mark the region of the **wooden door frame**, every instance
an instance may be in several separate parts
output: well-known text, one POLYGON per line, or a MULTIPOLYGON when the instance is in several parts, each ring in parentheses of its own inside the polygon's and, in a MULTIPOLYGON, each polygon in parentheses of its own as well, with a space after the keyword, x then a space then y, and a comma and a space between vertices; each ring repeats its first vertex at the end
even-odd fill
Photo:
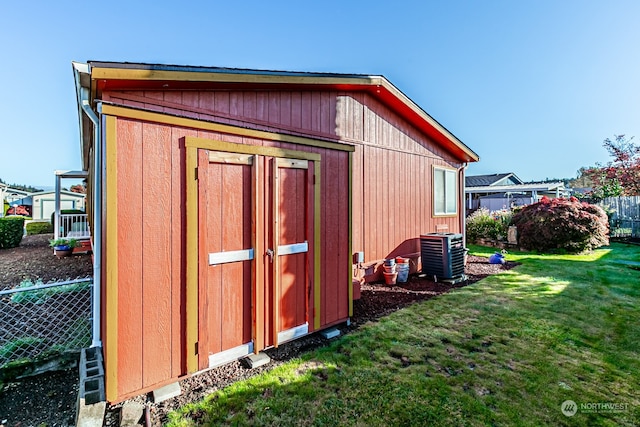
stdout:
MULTIPOLYGON (((199 286, 198 267, 199 260, 198 245, 198 150, 203 149, 215 151, 270 157, 307 160, 314 163, 314 217, 313 221, 314 251, 314 281, 313 285, 314 303, 313 317, 315 330, 320 327, 320 306, 321 222, 321 181, 320 177, 321 163, 321 154, 271 147, 257 146, 186 136, 184 140, 186 153, 186 270, 186 350, 187 372, 193 373, 198 371, 199 302, 198 297, 199 286)), ((264 348, 263 335, 259 326, 264 320, 264 293, 260 285, 264 280, 264 270, 257 258, 265 252, 262 238, 264 231, 261 227, 259 203, 265 196, 258 191, 260 176, 257 163, 252 178, 252 204, 257 207, 252 211, 252 244, 255 249, 256 257, 252 269, 252 287, 253 313, 252 336, 255 352, 264 348)))

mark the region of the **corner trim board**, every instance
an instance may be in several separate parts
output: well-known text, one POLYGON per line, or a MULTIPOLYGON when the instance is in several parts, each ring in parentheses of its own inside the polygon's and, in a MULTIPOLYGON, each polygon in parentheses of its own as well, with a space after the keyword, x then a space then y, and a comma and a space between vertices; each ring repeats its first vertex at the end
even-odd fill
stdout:
POLYGON ((194 170, 197 166, 198 148, 194 146, 186 146, 186 185, 187 189, 186 200, 186 261, 187 265, 186 278, 186 350, 187 372, 193 373, 198 371, 198 354, 196 348, 198 340, 198 318, 199 314, 198 299, 198 185, 197 178, 188 172, 194 170))
MULTIPOLYGON (((104 289, 106 294, 105 309, 105 324, 106 334, 105 361, 106 399, 113 402, 119 397, 118 388, 118 264, 118 228, 117 177, 117 118, 105 116, 106 124, 105 152, 106 172, 105 206, 106 210, 106 239, 109 243, 106 247, 104 255, 106 270, 106 285, 104 289)), ((95 278, 96 281, 102 278, 95 278)), ((97 165, 93 167, 101 167, 97 165)))

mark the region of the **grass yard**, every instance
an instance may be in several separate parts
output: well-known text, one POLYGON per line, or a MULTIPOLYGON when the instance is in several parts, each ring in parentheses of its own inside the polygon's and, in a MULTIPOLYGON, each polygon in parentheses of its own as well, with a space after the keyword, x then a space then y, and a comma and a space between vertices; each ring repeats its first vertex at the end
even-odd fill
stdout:
MULTIPOLYGON (((640 272, 620 263, 626 261, 640 261, 640 246, 613 244, 585 255, 540 255, 528 253, 510 253, 506 258, 521 262, 521 266, 394 313, 336 341, 330 346, 317 350, 259 376, 233 385, 171 415, 171 424, 177 426, 202 425, 346 426, 503 425, 640 425, 640 272), (577 413, 570 417, 563 414, 561 404, 568 400, 575 401, 577 413)), ((472 246, 470 254, 490 256, 494 249, 472 246)))

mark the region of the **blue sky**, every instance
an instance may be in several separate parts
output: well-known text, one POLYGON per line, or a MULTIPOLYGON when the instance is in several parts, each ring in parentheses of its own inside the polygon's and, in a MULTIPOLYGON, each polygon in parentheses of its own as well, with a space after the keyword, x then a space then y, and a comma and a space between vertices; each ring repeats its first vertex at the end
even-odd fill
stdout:
POLYGON ((616 134, 640 135, 640 1, 403 1, 395 2, 346 0, 315 2, 291 1, 129 1, 85 2, 63 1, 10 2, 0 8, 0 35, 2 56, 0 102, 0 178, 11 183, 53 186, 54 170, 80 168, 78 124, 71 61, 104 60, 265 69, 379 74, 383 75, 481 156, 481 162, 471 165, 467 174, 513 172, 525 181, 575 176, 578 168, 609 160, 601 141, 616 134))

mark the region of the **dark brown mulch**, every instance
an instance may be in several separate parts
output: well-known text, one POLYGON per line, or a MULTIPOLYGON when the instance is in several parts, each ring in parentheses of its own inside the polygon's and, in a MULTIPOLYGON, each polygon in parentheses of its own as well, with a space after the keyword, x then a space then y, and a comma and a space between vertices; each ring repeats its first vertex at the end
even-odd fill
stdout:
POLYGON ((77 255, 59 259, 53 254, 53 250, 49 245, 49 239, 53 239, 53 234, 44 234, 40 235, 25 236, 18 247, 0 250, 0 290, 13 288, 20 284, 23 280, 28 279, 34 282, 39 279, 46 283, 50 281, 72 279, 80 277, 86 277, 92 275, 92 265, 91 256, 87 254, 77 255))
MULTIPOLYGON (((22 427, 36 425, 60 426, 73 425, 78 382, 77 370, 43 374, 7 384, 0 394, 0 427, 22 427)), ((363 286, 361 299, 354 301, 354 315, 349 326, 345 324, 338 327, 342 333, 347 333, 370 321, 375 321, 381 317, 413 303, 437 296, 456 288, 472 284, 487 276, 514 267, 516 263, 508 262, 504 265, 489 264, 486 258, 469 256, 466 271, 469 280, 451 285, 441 282, 434 282, 425 277, 411 275, 408 283, 396 286, 387 286, 383 284, 367 284, 363 286)), ((238 361, 190 378, 180 381, 183 393, 177 397, 155 405, 147 394, 131 400, 150 406, 152 424, 159 426, 166 422, 166 414, 170 411, 197 400, 236 381, 251 377, 280 364, 305 352, 330 343, 318 334, 313 334, 266 351, 272 359, 271 364, 252 370, 248 369, 242 362, 238 361)), ((80 255, 58 260, 48 246, 49 235, 26 236, 18 248, 0 251, 0 289, 15 287, 25 278, 48 280, 84 277, 92 273, 90 255, 80 255)), ((106 419, 106 426, 117 426, 121 404, 110 406, 106 419)))

